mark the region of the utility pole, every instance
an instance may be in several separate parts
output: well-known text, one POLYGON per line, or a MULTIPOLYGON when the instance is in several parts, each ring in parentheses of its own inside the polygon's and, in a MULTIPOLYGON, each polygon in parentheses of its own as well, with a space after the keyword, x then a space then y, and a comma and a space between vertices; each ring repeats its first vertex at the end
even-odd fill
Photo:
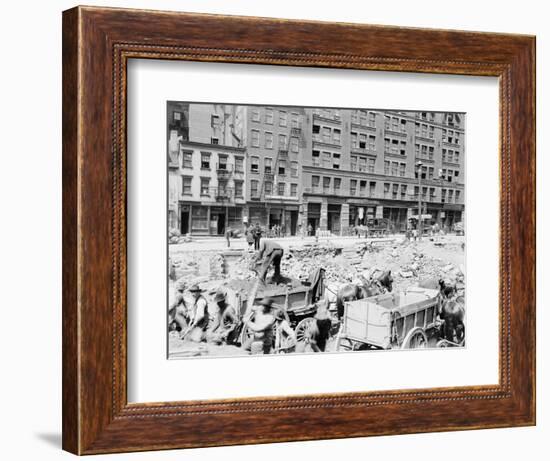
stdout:
POLYGON ((423 163, 419 161, 416 163, 418 179, 418 222, 417 226, 418 236, 418 240, 422 239, 423 230, 422 209, 421 192, 422 194, 421 185, 421 179, 422 169, 423 163))

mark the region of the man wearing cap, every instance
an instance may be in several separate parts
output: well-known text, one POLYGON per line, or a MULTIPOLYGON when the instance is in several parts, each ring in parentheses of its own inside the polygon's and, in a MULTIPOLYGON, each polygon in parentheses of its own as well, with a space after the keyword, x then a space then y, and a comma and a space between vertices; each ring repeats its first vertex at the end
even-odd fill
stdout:
POLYGON ((270 298, 264 298, 260 303, 260 307, 253 312, 254 316, 254 320, 251 320, 251 316, 245 318, 244 322, 246 327, 253 332, 252 336, 243 344, 243 348, 249 351, 253 354, 263 352, 263 354, 270 354, 273 343, 273 327, 276 319, 273 313, 273 300, 270 298))
POLYGON ((213 295, 212 299, 216 311, 209 314, 210 320, 206 337, 207 341, 216 344, 220 344, 225 341, 227 341, 228 336, 235 330, 238 320, 235 310, 227 301, 227 295, 225 291, 221 289, 211 294, 213 295))
POLYGON ((188 329, 184 335, 186 339, 197 342, 200 342, 204 340, 206 336, 206 331, 209 321, 209 314, 207 308, 207 302, 203 295, 202 296, 203 290, 196 284, 189 289, 194 299, 192 308, 191 309, 191 323, 188 329))
POLYGON ((276 283, 281 279, 280 266, 281 260, 285 250, 276 242, 272 240, 266 240, 264 239, 260 245, 255 257, 255 261, 257 265, 261 265, 258 272, 258 276, 264 284, 266 281, 267 272, 272 264, 274 269, 274 274, 272 278, 276 283))

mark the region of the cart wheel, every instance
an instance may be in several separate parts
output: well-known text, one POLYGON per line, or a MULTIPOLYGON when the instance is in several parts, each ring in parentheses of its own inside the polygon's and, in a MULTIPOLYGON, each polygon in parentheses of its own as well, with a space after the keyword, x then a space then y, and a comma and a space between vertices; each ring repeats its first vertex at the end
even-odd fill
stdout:
POLYGON ((307 317, 300 321, 297 325, 295 329, 296 343, 299 343, 305 341, 306 339, 307 332, 309 328, 315 321, 316 320, 312 317, 307 317))
POLYGON ((355 350, 355 346, 354 342, 350 339, 344 336, 338 336, 336 342, 336 351, 343 351, 343 352, 355 350))
POLYGON ((240 336, 240 341, 241 345, 244 345, 253 335, 253 331, 246 326, 243 326, 240 336))
POLYGON ((279 348, 275 350, 275 353, 280 354, 292 353, 295 352, 295 343, 292 338, 291 338, 287 336, 282 339, 281 343, 279 348))
POLYGON ((409 331, 405 338, 401 347, 403 349, 408 349, 427 348, 427 337, 423 329, 419 327, 416 327, 409 331))

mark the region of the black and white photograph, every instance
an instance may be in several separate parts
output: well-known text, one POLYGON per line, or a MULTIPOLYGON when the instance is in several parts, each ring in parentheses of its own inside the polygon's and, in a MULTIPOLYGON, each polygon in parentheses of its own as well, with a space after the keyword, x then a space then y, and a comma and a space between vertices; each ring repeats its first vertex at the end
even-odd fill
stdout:
POLYGON ((465 113, 312 107, 291 107, 167 101, 167 139, 168 357, 173 358, 267 354, 287 354, 453 347, 465 346, 465 157, 465 113))

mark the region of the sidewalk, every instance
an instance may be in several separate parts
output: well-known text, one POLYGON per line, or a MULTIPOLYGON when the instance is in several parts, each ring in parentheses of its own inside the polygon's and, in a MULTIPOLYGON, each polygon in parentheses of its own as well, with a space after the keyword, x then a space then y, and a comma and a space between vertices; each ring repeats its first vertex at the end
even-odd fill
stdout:
MULTIPOLYGON (((244 250, 248 249, 248 245, 244 237, 236 239, 231 239, 230 247, 227 247, 227 240, 222 236, 202 236, 194 238, 191 242, 169 245, 169 253, 173 254, 185 251, 203 251, 244 250)), ((393 234, 386 237, 370 238, 358 238, 355 236, 342 236, 320 237, 318 241, 319 244, 330 244, 335 246, 350 247, 359 243, 371 243, 392 241, 399 242, 404 238, 404 234, 393 234)), ((268 240, 274 240, 286 250, 291 247, 298 247, 308 245, 315 245, 317 241, 315 237, 308 237, 290 236, 288 237, 264 238, 268 240)), ((441 237, 436 237, 448 242, 456 241, 461 242, 465 240, 465 236, 457 236, 453 234, 449 234, 441 237)), ((428 241, 432 237, 426 236, 421 241, 428 241)))

